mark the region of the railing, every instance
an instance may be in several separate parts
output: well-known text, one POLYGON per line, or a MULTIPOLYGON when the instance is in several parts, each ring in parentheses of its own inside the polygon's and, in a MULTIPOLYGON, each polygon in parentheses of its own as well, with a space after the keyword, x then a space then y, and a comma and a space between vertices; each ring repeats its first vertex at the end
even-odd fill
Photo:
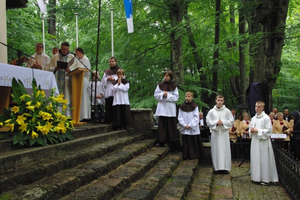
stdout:
POLYGON ((230 140, 231 154, 232 161, 241 161, 241 164, 240 162, 239 166, 242 165, 245 161, 249 162, 250 160, 250 146, 251 140, 246 138, 238 138, 236 139, 230 140))
POLYGON ((293 199, 300 199, 300 162, 296 160, 295 159, 291 152, 283 148, 277 144, 273 142, 273 148, 276 162, 277 170, 279 178, 280 181, 286 190, 290 195, 293 199))

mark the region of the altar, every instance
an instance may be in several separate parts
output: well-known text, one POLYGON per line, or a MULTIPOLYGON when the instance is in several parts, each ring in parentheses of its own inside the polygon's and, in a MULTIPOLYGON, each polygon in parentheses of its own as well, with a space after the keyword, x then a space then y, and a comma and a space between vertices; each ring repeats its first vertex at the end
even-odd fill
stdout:
POLYGON ((57 96, 59 93, 55 77, 53 73, 53 72, 44 71, 42 70, 34 69, 23 67, 0 63, 0 92, 1 96, 0 101, 0 114, 4 113, 3 112, 3 108, 8 108, 10 99, 11 89, 12 80, 13 78, 21 80, 25 88, 29 90, 29 92, 32 88, 31 83, 32 85, 32 79, 35 78, 38 86, 39 84, 41 88, 41 89, 47 91, 49 91, 55 88, 54 92, 57 96))

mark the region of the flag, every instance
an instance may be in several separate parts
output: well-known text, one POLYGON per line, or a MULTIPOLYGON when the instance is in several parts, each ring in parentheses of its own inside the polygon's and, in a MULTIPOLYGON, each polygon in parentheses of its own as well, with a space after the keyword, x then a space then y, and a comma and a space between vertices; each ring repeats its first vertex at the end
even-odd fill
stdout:
POLYGON ((46 0, 37 0, 37 2, 41 12, 44 13, 46 13, 47 9, 46 2, 46 0))
POLYGON ((132 0, 124 0, 124 4, 125 8, 126 16, 127 21, 128 33, 132 33, 133 31, 133 19, 132 12, 133 14, 132 9, 132 0))

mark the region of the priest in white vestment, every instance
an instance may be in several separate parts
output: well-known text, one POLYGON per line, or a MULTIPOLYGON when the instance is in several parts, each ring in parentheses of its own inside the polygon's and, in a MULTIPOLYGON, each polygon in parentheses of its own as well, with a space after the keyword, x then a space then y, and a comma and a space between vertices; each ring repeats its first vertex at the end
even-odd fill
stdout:
POLYGON ((216 104, 208 113, 206 117, 206 121, 207 125, 211 130, 211 152, 213 165, 215 173, 222 173, 227 174, 231 169, 231 155, 229 135, 229 131, 234 121, 231 111, 223 105, 224 101, 224 96, 218 95, 216 98, 216 104))
POLYGON ((45 55, 43 52, 43 44, 41 43, 37 43, 35 49, 36 49, 36 53, 30 57, 27 63, 26 67, 31 68, 37 69, 46 70, 46 67, 50 61, 50 60, 49 56, 45 55))
MULTIPOLYGON (((82 95, 81 102, 80 115, 79 120, 87 119, 91 119, 91 102, 89 97, 90 95, 88 87, 89 87, 89 81, 90 73, 91 72, 88 71, 84 72, 84 77, 82 89, 82 95)), ((83 49, 81 47, 77 47, 75 51, 76 57, 79 59, 77 67, 91 70, 91 65, 89 60, 84 53, 83 49)))
MULTIPOLYGON (((69 43, 67 42, 63 42, 60 49, 58 54, 56 54, 50 59, 50 63, 47 65, 46 70, 48 71, 52 71, 55 73, 55 77, 57 82, 58 88, 60 94, 64 94, 64 98, 66 98, 70 106, 71 102, 71 80, 66 74, 71 71, 75 69, 77 65, 77 60, 75 59, 73 64, 65 69, 60 69, 62 68, 57 67, 57 61, 67 62, 71 61, 74 57, 69 51, 69 43)), ((71 114, 70 110, 66 110, 66 114, 67 116, 71 116, 71 114)), ((68 107, 71 108, 71 106, 68 107)))
POLYGON ((251 141, 250 159, 251 165, 251 180, 255 182, 261 182, 262 185, 267 184, 271 182, 278 182, 278 178, 275 160, 271 141, 270 137, 272 133, 272 124, 270 119, 268 115, 264 111, 265 103, 262 101, 257 101, 255 107, 256 115, 253 117, 249 126, 249 136, 252 138, 251 141))

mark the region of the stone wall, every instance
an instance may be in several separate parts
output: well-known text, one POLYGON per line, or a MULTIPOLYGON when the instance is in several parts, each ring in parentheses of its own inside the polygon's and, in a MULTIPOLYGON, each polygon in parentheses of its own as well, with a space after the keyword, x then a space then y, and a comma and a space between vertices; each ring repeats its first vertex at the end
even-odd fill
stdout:
POLYGON ((152 109, 146 109, 142 108, 140 109, 131 109, 132 122, 132 126, 137 130, 145 134, 147 138, 153 137, 152 129, 153 127, 153 113, 152 109))

